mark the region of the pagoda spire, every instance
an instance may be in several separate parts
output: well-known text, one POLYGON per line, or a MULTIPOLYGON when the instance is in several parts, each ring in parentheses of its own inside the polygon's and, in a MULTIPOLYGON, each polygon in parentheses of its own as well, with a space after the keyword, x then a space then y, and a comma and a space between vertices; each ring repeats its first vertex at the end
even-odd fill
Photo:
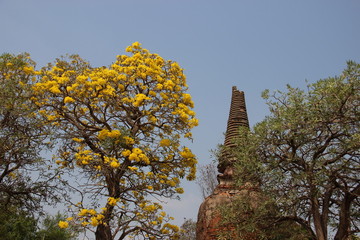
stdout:
MULTIPOLYGON (((244 127, 249 128, 249 124, 245 102, 244 92, 240 91, 234 86, 232 89, 232 93, 229 116, 227 124, 227 128, 225 136, 224 146, 219 158, 218 169, 220 173, 218 176, 218 184, 211 195, 207 197, 201 205, 199 209, 196 234, 196 240, 213 240, 218 239, 219 232, 224 231, 229 232, 233 232, 234 226, 230 224, 226 225, 221 224, 222 218, 220 210, 219 212, 219 207, 232 202, 235 197, 238 197, 248 193, 246 186, 240 187, 235 185, 233 176, 234 170, 234 163, 238 160, 232 153, 232 148, 236 148, 236 139, 240 137, 240 127, 244 127)), ((232 239, 240 239, 235 232, 232 239)))
POLYGON ((236 159, 231 153, 231 148, 234 148, 236 145, 235 141, 239 136, 239 127, 245 127, 249 128, 249 123, 246 108, 244 92, 238 90, 234 85, 232 88, 232 95, 229 116, 227 124, 227 128, 225 136, 224 147, 221 154, 219 161, 218 169, 220 173, 224 173, 227 167, 230 166, 232 167, 233 163, 236 159))

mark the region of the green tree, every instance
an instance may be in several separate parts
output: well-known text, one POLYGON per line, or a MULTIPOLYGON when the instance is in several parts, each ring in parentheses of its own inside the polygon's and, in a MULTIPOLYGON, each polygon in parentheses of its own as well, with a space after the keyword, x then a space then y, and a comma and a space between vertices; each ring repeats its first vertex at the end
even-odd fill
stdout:
POLYGON ((0 211, 0 240, 35 240, 37 236, 36 234, 37 228, 37 221, 31 216, 27 213, 23 211, 16 209, 12 208, 11 211, 8 209, 0 211))
POLYGON ((46 162, 40 156, 40 152, 47 147, 46 140, 48 136, 48 129, 42 125, 40 118, 36 117, 36 107, 30 100, 32 92, 31 86, 38 73, 34 70, 35 64, 30 58, 28 54, 10 55, 12 54, 4 54, 0 56, 0 166, 0 210, 9 209, 13 208, 27 211, 33 213, 40 210, 42 201, 47 201, 56 200, 54 193, 55 187, 51 180, 55 175, 50 176, 47 170, 46 162))
POLYGON ((267 196, 257 188, 254 188, 248 181, 247 186, 249 187, 243 189, 237 198, 230 202, 220 206, 221 221, 219 227, 219 239, 248 239, 271 240, 302 240, 311 239, 311 236, 302 225, 289 219, 284 218, 276 205, 275 201, 267 196))
POLYGON ((287 92, 277 91, 270 96, 267 90, 263 94, 270 108, 270 115, 263 121, 257 124, 252 131, 242 129, 238 147, 236 151, 239 160, 237 164, 237 179, 239 186, 249 182, 259 186, 265 197, 276 203, 278 214, 270 222, 292 221, 303 227, 312 239, 326 240, 330 237, 329 231, 333 232, 335 240, 343 240, 359 232, 360 208, 359 196, 360 192, 360 150, 360 135, 359 131, 360 115, 360 65, 350 61, 347 67, 340 76, 328 78, 308 85, 308 92, 288 86, 287 92))
POLYGON ((160 202, 155 200, 161 197, 175 197, 184 192, 180 185, 180 178, 194 179, 196 170, 196 158, 189 148, 181 145, 181 138, 191 138, 191 129, 198 124, 194 111, 190 94, 186 93, 188 89, 183 71, 176 62, 167 61, 143 48, 136 42, 126 49, 131 55, 119 55, 114 63, 108 67, 93 68, 78 56, 72 56, 68 59, 57 59, 55 63, 43 69, 41 79, 33 87, 36 96, 32 99, 41 109, 39 114, 45 118, 45 123, 56 127, 60 146, 56 161, 64 171, 75 173, 81 181, 79 186, 71 186, 80 196, 80 201, 70 202, 73 219, 59 222, 59 226, 63 228, 73 225, 81 225, 95 232, 96 239, 124 239, 129 236, 136 238, 157 239, 176 238, 179 228, 169 223, 170 218, 162 209, 160 202))
POLYGON ((39 220, 34 217, 27 212, 17 209, 13 209, 0 212, 0 240, 67 240, 75 240, 79 233, 79 229, 73 228, 63 229, 59 228, 58 223, 65 216, 58 213, 54 216, 48 215, 43 219, 41 226, 39 226, 39 220))
POLYGON ((65 218, 63 214, 57 213, 55 216, 47 215, 42 222, 42 225, 40 230, 36 232, 38 240, 72 240, 77 239, 78 235, 79 235, 80 229, 78 229, 74 227, 63 229, 58 226, 59 221, 63 220, 65 218))
POLYGON ((180 231, 180 235, 179 240, 195 240, 196 238, 196 222, 191 219, 185 219, 184 223, 181 226, 180 231))
POLYGON ((218 172, 217 167, 215 162, 211 162, 211 163, 200 166, 198 171, 198 175, 196 181, 199 186, 201 190, 202 195, 204 199, 213 193, 214 190, 218 184, 218 182, 217 178, 218 172))

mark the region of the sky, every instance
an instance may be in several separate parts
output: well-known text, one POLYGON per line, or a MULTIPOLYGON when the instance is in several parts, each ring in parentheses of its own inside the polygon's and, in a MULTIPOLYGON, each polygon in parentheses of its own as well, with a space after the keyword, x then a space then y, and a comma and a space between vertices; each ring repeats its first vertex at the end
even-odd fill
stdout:
MULTIPOLYGON (((360 61, 360 0, 304 0, 300 1, 290 0, 136 0, 129 1, 121 0, 0 0, 0 53, 6 52, 16 54, 28 51, 40 67, 65 54, 78 54, 95 66, 107 66, 114 62, 116 55, 125 54, 125 47, 136 41, 141 42, 143 47, 167 59, 177 61, 185 70, 190 92, 194 100, 199 126, 193 131, 194 141, 189 145, 197 156, 200 166, 212 162, 210 151, 223 142, 230 104, 232 85, 244 91, 249 119, 251 126, 262 120, 268 113, 267 107, 260 94, 264 90, 284 90, 287 84, 301 88, 306 88, 306 81, 311 83, 332 76, 340 75, 348 60, 360 61)), ((199 187, 194 183, 184 183, 185 193, 180 201, 170 201, 167 206, 168 211, 176 218, 176 223, 181 224, 184 218, 191 218, 195 220, 202 198, 199 187)))

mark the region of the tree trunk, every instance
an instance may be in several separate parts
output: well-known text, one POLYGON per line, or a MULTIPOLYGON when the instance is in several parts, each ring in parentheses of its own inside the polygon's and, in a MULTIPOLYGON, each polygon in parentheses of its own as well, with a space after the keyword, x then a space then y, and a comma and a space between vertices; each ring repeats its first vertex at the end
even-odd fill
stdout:
POLYGON ((313 197, 311 202, 312 206, 311 205, 312 211, 312 215, 313 215, 315 231, 317 240, 327 240, 326 231, 324 231, 322 220, 319 210, 319 204, 318 199, 317 199, 313 197))
POLYGON ((339 224, 338 230, 334 238, 334 240, 343 240, 347 239, 350 226, 350 211, 351 201, 350 197, 348 193, 346 193, 344 197, 344 199, 341 205, 340 211, 340 215, 339 224))
POLYGON ((351 219, 350 213, 351 203, 359 196, 360 192, 360 184, 359 184, 349 193, 350 192, 345 193, 340 209, 339 224, 338 230, 334 238, 334 240, 345 240, 349 237, 350 227, 350 217, 351 219))
POLYGON ((95 233, 96 239, 97 240, 113 240, 110 227, 111 226, 107 225, 106 226, 102 224, 99 224, 97 228, 95 233))

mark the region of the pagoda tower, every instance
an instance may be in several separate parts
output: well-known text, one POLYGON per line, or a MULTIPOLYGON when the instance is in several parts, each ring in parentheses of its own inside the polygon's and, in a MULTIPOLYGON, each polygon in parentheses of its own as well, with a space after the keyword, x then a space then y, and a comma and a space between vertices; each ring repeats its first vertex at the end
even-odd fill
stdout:
POLYGON ((217 208, 223 204, 230 203, 235 196, 241 195, 244 189, 235 186, 233 177, 234 169, 234 164, 236 161, 236 157, 232 154, 232 150, 236 145, 235 141, 239 136, 239 127, 245 127, 249 128, 249 123, 247 115, 244 92, 240 91, 234 86, 232 89, 232 95, 229 115, 225 137, 224 146, 219 159, 218 170, 220 174, 218 176, 218 184, 211 195, 206 198, 199 208, 196 235, 196 240, 216 240, 219 231, 224 230, 231 231, 231 226, 220 226, 221 217, 217 208))
POLYGON ((232 179, 234 164, 236 158, 231 154, 232 150, 236 145, 235 141, 239 136, 239 127, 245 127, 249 128, 249 123, 246 108, 244 92, 240 91, 234 86, 232 88, 232 96, 231 100, 229 116, 227 124, 227 127, 223 149, 220 156, 218 167, 218 171, 221 173, 218 177, 219 185, 223 184, 227 184, 227 180, 231 180, 228 184, 232 185, 232 179))

